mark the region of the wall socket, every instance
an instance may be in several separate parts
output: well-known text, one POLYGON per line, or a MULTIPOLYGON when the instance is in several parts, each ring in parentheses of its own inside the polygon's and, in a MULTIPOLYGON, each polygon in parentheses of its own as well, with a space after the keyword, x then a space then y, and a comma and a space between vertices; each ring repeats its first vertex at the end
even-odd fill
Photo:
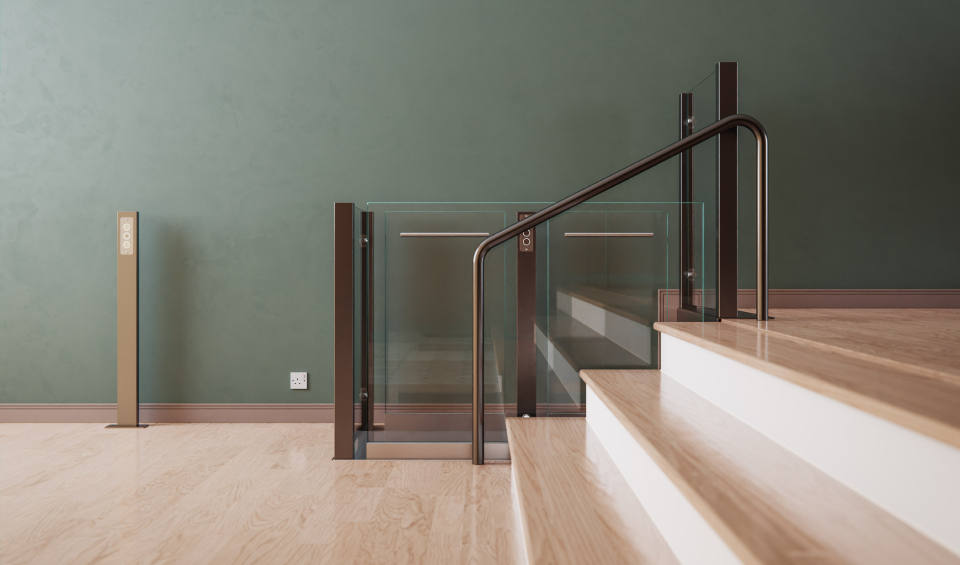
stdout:
POLYGON ((308 389, 308 372, 290 372, 290 389, 308 389))

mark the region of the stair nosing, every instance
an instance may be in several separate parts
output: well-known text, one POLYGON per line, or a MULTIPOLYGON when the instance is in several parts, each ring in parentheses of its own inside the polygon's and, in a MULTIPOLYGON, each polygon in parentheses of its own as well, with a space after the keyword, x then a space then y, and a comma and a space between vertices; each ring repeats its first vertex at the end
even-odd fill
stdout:
MULTIPOLYGON (((610 396, 605 386, 598 382, 592 373, 601 374, 605 372, 626 372, 632 374, 646 373, 659 378, 662 372, 654 370, 630 370, 626 371, 586 370, 580 374, 590 389, 638 444, 655 462, 730 547, 746 563, 763 563, 745 540, 727 524, 727 520, 721 516, 714 507, 715 503, 705 498, 696 487, 692 485, 682 471, 678 470, 670 458, 666 456, 622 408, 619 400, 610 396)), ((902 526, 928 542, 933 547, 952 556, 956 555, 943 546, 887 512, 877 507, 872 502, 846 487, 827 474, 814 468, 815 472, 850 492, 902 526)), ((719 412, 755 432, 766 441, 783 449, 792 457, 797 456, 758 432, 721 408, 715 407, 719 412)), ((710 402, 679 383, 677 385, 706 402, 710 402)))

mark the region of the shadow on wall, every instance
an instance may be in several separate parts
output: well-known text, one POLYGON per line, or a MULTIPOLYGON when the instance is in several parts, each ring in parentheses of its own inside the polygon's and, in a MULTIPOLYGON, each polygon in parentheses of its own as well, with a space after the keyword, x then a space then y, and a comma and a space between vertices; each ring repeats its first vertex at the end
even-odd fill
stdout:
POLYGON ((188 253, 188 243, 181 227, 159 218, 148 218, 141 221, 141 255, 153 260, 141 259, 140 266, 140 352, 140 402, 183 402, 189 395, 187 362, 190 346, 188 311, 191 306, 191 259, 188 253))

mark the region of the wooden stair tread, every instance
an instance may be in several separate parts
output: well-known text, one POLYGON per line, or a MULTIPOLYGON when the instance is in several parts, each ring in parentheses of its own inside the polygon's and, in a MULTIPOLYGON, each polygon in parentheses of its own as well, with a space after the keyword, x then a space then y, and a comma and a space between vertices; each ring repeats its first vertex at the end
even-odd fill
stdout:
POLYGON ((731 548, 746 563, 822 564, 859 563, 874 565, 912 563, 957 564, 957 557, 777 444, 668 377, 662 379, 659 371, 631 370, 587 370, 580 373, 589 386, 731 548))
POLYGON ((960 382, 960 309, 867 309, 846 308, 842 309, 773 309, 774 320, 764 321, 733 319, 729 321, 757 329, 840 350, 903 367, 935 377, 960 382))
POLYGON ((512 462, 529 564, 572 564, 595 563, 677 565, 677 561, 652 522, 625 482, 583 418, 508 418, 507 427, 512 462))
POLYGON ((960 447, 960 381, 945 373, 940 377, 925 370, 918 371, 902 364, 893 364, 860 352, 853 354, 838 350, 837 346, 828 346, 758 329, 754 320, 753 326, 741 323, 660 322, 653 326, 656 330, 745 364, 955 446, 960 447))

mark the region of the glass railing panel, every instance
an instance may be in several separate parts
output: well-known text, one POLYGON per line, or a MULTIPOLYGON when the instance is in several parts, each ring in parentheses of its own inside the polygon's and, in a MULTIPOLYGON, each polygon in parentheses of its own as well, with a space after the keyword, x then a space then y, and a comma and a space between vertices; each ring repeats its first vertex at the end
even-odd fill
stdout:
MULTIPOLYGON (((506 391, 512 387, 515 391, 515 384, 511 385, 513 380, 507 374, 514 356, 515 341, 507 324, 509 318, 506 306, 506 297, 515 286, 508 283, 508 247, 502 245, 488 253, 485 262, 485 274, 484 321, 485 327, 484 386, 484 438, 486 442, 506 442, 506 391)), ((472 285, 469 292, 472 301, 472 285)), ((472 332, 468 339, 472 341, 472 332)), ((472 379, 472 364, 470 374, 472 379)))
MULTIPOLYGON (((518 240, 512 240, 491 250, 485 261, 485 338, 484 369, 485 438, 487 442, 505 442, 505 418, 517 415, 519 381, 530 383, 529 367, 519 368, 518 346, 535 357, 535 408, 537 415, 583 415, 584 391, 577 371, 584 368, 649 368, 658 366, 658 338, 652 323, 675 319, 679 281, 679 203, 599 202, 584 204, 536 228, 533 332, 518 324, 518 240), (518 344, 518 331, 532 337, 518 344)), ((367 205, 373 217, 372 286, 373 396, 375 413, 370 442, 469 442, 472 438, 472 259, 484 233, 494 233, 517 221, 518 213, 542 210, 549 202, 520 203, 378 203, 367 205)), ((690 203, 701 240, 693 245, 702 264, 703 204, 690 203)), ((523 402, 529 407, 529 393, 523 402)))
MULTIPOLYGON (((659 367, 659 335, 653 328, 654 322, 675 320, 679 299, 678 252, 680 203, 585 203, 551 220, 548 225, 547 313, 537 323, 537 345, 540 357, 539 368, 547 383, 548 413, 552 415, 582 414, 586 391, 578 373, 585 369, 647 369, 659 367)), ((695 221, 702 223, 702 203, 689 203, 695 221)), ((693 247, 701 252, 702 242, 695 242, 693 247)), ((696 288, 694 295, 699 299, 703 292, 696 288)))
MULTIPOLYGON (((374 399, 377 422, 370 441, 411 442, 469 442, 472 438, 472 259, 477 246, 486 235, 502 230, 509 220, 502 204, 374 203, 368 206, 374 221, 374 371, 374 399)), ((500 247, 489 254, 486 261, 485 342, 485 379, 486 429, 488 441, 505 441, 504 388, 510 376, 509 328, 505 327, 508 292, 506 288, 507 250, 500 247)))

